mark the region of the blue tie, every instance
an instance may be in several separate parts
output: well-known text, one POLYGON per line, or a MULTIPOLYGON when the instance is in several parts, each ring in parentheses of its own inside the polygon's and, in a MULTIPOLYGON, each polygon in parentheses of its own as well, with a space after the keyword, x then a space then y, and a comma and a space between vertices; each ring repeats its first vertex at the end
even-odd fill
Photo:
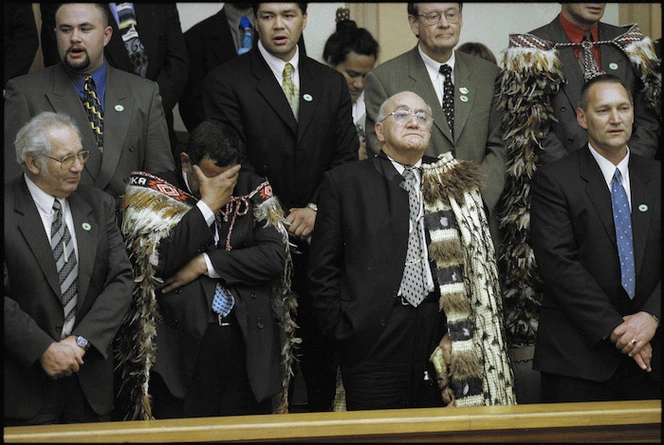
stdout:
POLYGON ((616 238, 621 268, 621 283, 631 300, 635 294, 635 271, 633 245, 631 219, 631 213, 626 192, 622 185, 622 179, 620 171, 616 168, 611 185, 611 191, 614 225, 615 223, 616 238))
POLYGON ((226 289, 219 283, 217 283, 213 300, 212 305, 212 310, 217 313, 223 316, 223 317, 227 317, 231 311, 234 305, 234 298, 230 291, 226 289))
POLYGON ((239 26, 243 31, 243 37, 242 42, 238 50, 238 56, 247 52, 252 48, 251 22, 246 16, 240 18, 239 26))

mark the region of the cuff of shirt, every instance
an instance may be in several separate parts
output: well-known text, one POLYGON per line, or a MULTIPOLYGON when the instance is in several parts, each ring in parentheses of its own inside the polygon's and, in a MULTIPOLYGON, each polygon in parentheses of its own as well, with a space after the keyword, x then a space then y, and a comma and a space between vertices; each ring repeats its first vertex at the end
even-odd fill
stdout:
POLYGON ((217 274, 213 266, 208 254, 204 252, 202 254, 206 263, 207 269, 208 270, 207 275, 211 278, 215 278, 217 279, 222 277, 218 274, 217 274))
POLYGON ((201 200, 199 200, 196 205, 198 205, 197 206, 201 212, 208 226, 209 226, 215 222, 215 216, 214 214, 207 204, 201 200))

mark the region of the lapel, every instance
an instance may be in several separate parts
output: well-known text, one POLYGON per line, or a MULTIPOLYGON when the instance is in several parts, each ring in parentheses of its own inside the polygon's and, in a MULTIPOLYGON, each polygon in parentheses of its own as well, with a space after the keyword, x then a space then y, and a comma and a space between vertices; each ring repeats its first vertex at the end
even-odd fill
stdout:
POLYGON ((587 146, 579 149, 579 176, 587 183, 586 192, 596 212, 606 234, 613 244, 616 244, 616 239, 611 200, 611 195, 600 169, 587 146))
POLYGON ((82 146, 91 151, 91 156, 85 164, 83 174, 88 177, 89 184, 94 182, 101 167, 101 157, 92 131, 89 127, 89 121, 81 100, 71 79, 67 73, 61 62, 53 67, 54 71, 54 82, 52 90, 46 93, 47 99, 51 105, 54 111, 66 114, 72 117, 75 122, 79 125, 82 137, 82 146))
MULTIPOLYGON (((256 47, 249 52, 250 56, 251 72, 256 79, 256 90, 265 100, 269 107, 273 109, 275 113, 286 125, 295 136, 298 132, 298 124, 287 101, 284 93, 269 67, 256 47)), ((286 146, 288 150, 294 149, 288 143, 286 146)), ((300 89, 302 92, 302 84, 300 89)))
MULTIPOLYGON (((627 71, 631 69, 629 58, 614 44, 604 44, 599 46, 600 52, 601 66, 602 70, 619 78, 624 81, 626 81, 627 71)), ((622 33, 619 29, 618 33, 613 29, 600 22, 598 30, 598 37, 600 41, 613 39, 622 33)))
MULTIPOLYGON (((90 282, 96 255, 98 234, 100 230, 106 230, 99 227, 99 222, 94 219, 91 207, 79 196, 77 192, 73 192, 68 199, 72 214, 78 249, 78 290, 77 313, 81 313, 90 282), (89 230, 84 229, 89 227, 89 230)), ((93 298, 89 304, 95 300, 93 298)))
POLYGON ((469 66, 466 64, 465 59, 459 52, 456 52, 455 72, 454 117, 454 138, 455 142, 458 140, 470 115, 476 95, 476 91, 471 86, 476 84, 473 78, 473 74, 469 66), (462 101, 461 96, 467 97, 467 101, 462 101), (460 89, 465 88, 466 93, 461 93, 460 89))
POLYGON ((298 141, 302 138, 314 115, 321 99, 321 89, 323 82, 317 79, 313 71, 312 66, 315 62, 302 55, 300 51, 299 73, 300 77, 300 94, 298 114, 298 141), (303 98, 305 95, 312 100, 304 100, 303 98))
POLYGON ((118 70, 111 66, 107 66, 107 75, 105 96, 104 119, 104 152, 102 158, 100 171, 95 181, 95 186, 101 190, 105 189, 115 173, 125 145, 125 139, 129 132, 135 107, 134 100, 125 84, 118 79, 118 70))
MULTIPOLYGON (((408 75, 412 85, 411 90, 423 98, 425 102, 431 106, 433 117, 433 124, 453 145, 453 140, 450 129, 438 98, 432 84, 427 70, 416 46, 415 48, 408 53, 408 75)), ((456 105, 456 97, 455 99, 455 107, 456 105)))
POLYGON ((53 292, 58 299, 61 299, 61 292, 59 279, 52 250, 39 213, 26 185, 24 177, 21 176, 20 181, 16 185, 15 189, 14 210, 17 216, 16 220, 18 229, 22 234, 27 244, 53 292))
POLYGON ((647 168, 643 163, 648 162, 631 153, 629 163, 632 212, 632 226, 635 264, 635 268, 637 275, 643 262, 644 253, 646 249, 646 245, 650 231, 652 209, 661 203, 655 201, 656 198, 652 192, 652 187, 650 183, 652 179, 647 168))
MULTIPOLYGON (((563 47, 557 49, 563 68, 565 80, 561 87, 567 99, 572 110, 576 110, 581 91, 584 84, 583 75, 580 68, 578 60, 575 56, 575 52, 574 47, 563 47)), ((570 42, 557 16, 550 24, 551 36, 551 41, 559 43, 570 43, 570 42)))
POLYGON ((409 211, 408 192, 400 185, 405 180, 398 172, 385 153, 381 151, 378 155, 373 158, 374 167, 384 180, 384 190, 379 193, 383 193, 387 198, 387 205, 385 217, 392 222, 388 225, 392 228, 391 238, 395 251, 396 258, 405 258, 406 254, 409 231, 409 211))

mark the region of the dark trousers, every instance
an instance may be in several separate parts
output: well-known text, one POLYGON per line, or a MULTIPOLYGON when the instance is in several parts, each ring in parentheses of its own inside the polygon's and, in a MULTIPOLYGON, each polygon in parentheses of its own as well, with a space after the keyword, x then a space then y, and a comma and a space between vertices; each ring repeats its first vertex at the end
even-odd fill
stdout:
POLYGON ((346 398, 346 410, 393 409, 443 406, 440 392, 437 385, 435 372, 429 360, 430 355, 443 337, 444 315, 438 311, 437 296, 431 295, 416 308, 410 305, 402 305, 400 301, 395 304, 383 331, 373 348, 362 361, 352 366, 342 364, 341 368, 346 398))
POLYGON ((215 322, 209 324, 201 343, 192 378, 188 383, 184 400, 178 399, 172 396, 159 376, 151 377, 151 393, 153 397, 153 415, 157 418, 200 417, 227 416, 271 413, 272 403, 270 398, 259 403, 254 396, 249 383, 246 366, 246 350, 241 331, 232 313, 228 320, 229 326, 220 326, 215 322))
POLYGON ((332 410, 336 389, 336 380, 338 363, 334 341, 324 336, 315 318, 312 300, 308 288, 307 266, 308 246, 303 242, 298 249, 299 253, 293 253, 293 270, 292 287, 298 296, 298 305, 296 321, 299 327, 296 331, 296 336, 302 339, 302 343, 298 349, 299 353, 298 357, 307 393, 307 407, 309 412, 323 412, 332 410))
POLYGON ((617 370, 611 378, 604 382, 599 382, 577 378, 541 372, 541 402, 573 402, 596 401, 629 400, 656 399, 661 398, 660 383, 654 380, 650 374, 640 368, 633 359, 625 355, 622 360, 617 370))
POLYGON ((41 411, 35 417, 28 419, 22 419, 4 418, 5 426, 41 425, 56 424, 102 422, 110 421, 110 414, 101 415, 97 414, 89 404, 82 390, 78 379, 78 375, 75 374, 70 376, 61 378, 56 380, 49 380, 45 394, 45 403, 41 411))

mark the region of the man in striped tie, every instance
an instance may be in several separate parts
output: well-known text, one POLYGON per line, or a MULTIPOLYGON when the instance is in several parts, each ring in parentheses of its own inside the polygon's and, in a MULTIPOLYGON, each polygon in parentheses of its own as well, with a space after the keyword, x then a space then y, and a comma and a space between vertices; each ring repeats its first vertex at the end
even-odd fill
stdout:
POLYGON ((631 92, 618 77, 606 74, 591 79, 582 89, 577 115, 578 124, 587 131, 588 143, 564 158, 549 164, 538 170, 533 179, 531 230, 535 256, 544 285, 544 295, 536 340, 533 368, 541 372, 541 402, 567 402, 658 398, 660 394, 661 364, 661 334, 659 330, 661 307, 661 163, 638 155, 631 138, 634 121, 634 107, 631 92))
POLYGON ((115 216, 115 202, 110 195, 91 187, 79 186, 80 176, 90 152, 82 147, 79 130, 68 115, 45 112, 34 117, 19 131, 15 141, 17 161, 22 165, 25 174, 6 185, 4 197, 4 218, 5 354, 4 367, 5 425, 49 424, 108 420, 113 404, 113 352, 111 344, 129 305, 131 294, 132 272, 115 216))

